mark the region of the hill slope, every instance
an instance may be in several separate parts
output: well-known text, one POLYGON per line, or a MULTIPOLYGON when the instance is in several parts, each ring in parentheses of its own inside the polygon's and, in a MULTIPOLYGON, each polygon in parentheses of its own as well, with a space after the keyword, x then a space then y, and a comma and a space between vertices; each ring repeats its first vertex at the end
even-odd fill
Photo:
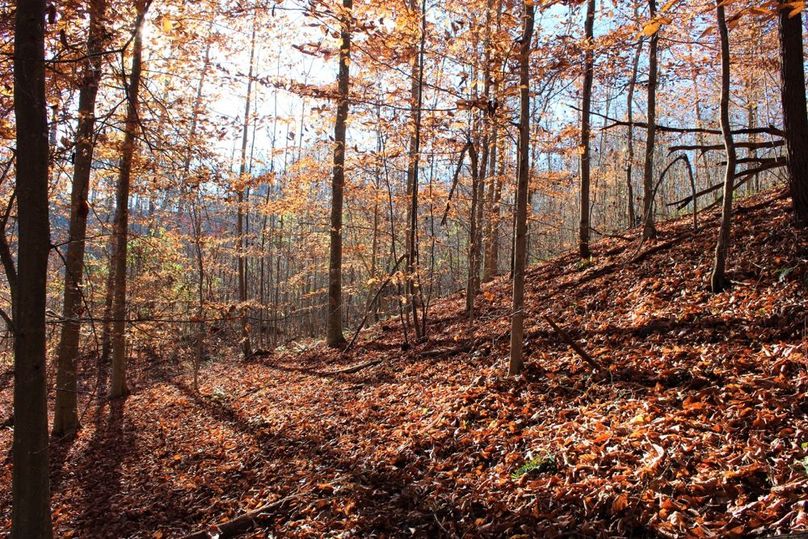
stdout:
MULTIPOLYGON (((129 399, 89 411, 77 440, 52 446, 55 522, 61 537, 174 537, 280 499, 257 520, 259 537, 268 532, 283 537, 338 536, 558 536, 734 536, 808 529, 808 448, 808 303, 808 234, 788 225, 785 199, 770 193, 742 201, 735 220, 730 265, 734 288, 716 296, 707 291, 717 215, 705 215, 701 233, 691 235, 689 218, 661 225, 661 240, 639 247, 635 241, 607 240, 595 244, 593 264, 583 268, 572 254, 532 268, 527 276, 527 372, 519 378, 505 378, 508 344, 510 289, 506 277, 484 286, 475 325, 462 318, 463 298, 458 295, 439 302, 431 313, 430 342, 402 352, 400 326, 392 320, 366 330, 350 353, 343 356, 321 347, 247 364, 220 362, 204 370, 199 395, 184 376, 142 387, 129 399), (611 373, 599 376, 542 319, 553 318, 611 373), (343 366, 368 365, 354 373, 334 373, 343 366)), ((2 467, 0 505, 8 527, 9 460, 2 467)), ((8 451, 11 437, 7 430, 0 443, 8 451)))

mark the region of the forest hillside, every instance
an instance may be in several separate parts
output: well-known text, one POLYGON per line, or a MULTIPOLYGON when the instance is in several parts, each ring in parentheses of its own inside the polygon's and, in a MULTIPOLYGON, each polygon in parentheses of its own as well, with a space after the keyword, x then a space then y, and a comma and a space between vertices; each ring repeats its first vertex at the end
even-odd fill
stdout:
MULTIPOLYGON (((594 241, 592 262, 584 263, 573 252, 527 269, 525 372, 507 378, 510 285, 507 274, 483 286, 473 323, 466 318, 462 293, 440 300, 434 307, 428 342, 404 347, 398 321, 392 318, 365 329, 347 353, 320 345, 260 355, 246 362, 234 355, 203 366, 196 392, 190 375, 161 364, 132 372, 130 398, 82 405, 82 428, 73 440, 52 440, 50 471, 55 536, 62 537, 134 537, 231 536, 242 532, 256 537, 375 536, 457 537, 648 536, 742 537, 808 530, 808 304, 808 238, 789 223, 787 193, 771 191, 740 200, 735 215, 730 289, 710 294, 708 280, 719 212, 702 213, 699 232, 693 232, 691 217, 659 224, 659 238, 641 244, 636 237, 594 241)), ((4 458, 0 475, 0 525, 9 527, 11 459, 4 458)), ((10 455, 11 429, 0 430, 2 453, 10 455)), ((2 391, 3 408, 10 407, 11 391, 2 391)))

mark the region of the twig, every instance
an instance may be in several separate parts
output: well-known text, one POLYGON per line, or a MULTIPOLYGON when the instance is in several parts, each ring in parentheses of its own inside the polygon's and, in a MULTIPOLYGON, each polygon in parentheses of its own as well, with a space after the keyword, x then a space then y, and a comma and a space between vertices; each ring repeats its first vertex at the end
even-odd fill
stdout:
POLYGON ((262 514, 277 510, 287 502, 297 497, 297 493, 275 501, 248 512, 240 516, 220 524, 211 526, 209 529, 197 532, 184 536, 183 539, 210 539, 214 537, 218 539, 224 539, 229 537, 233 537, 253 527, 256 521, 262 514))
POLYGON ((364 315, 351 340, 347 346, 343 350, 340 355, 344 354, 353 347, 361 331, 366 323, 373 306, 376 302, 381 294, 392 279, 402 261, 406 259, 407 255, 402 255, 390 271, 387 277, 374 296, 372 301, 368 305, 368 307, 365 311, 364 315))
POLYGON ((544 318, 558 335, 585 361, 600 372, 603 373, 609 372, 594 359, 568 334, 562 329, 548 316, 544 316, 544 318))

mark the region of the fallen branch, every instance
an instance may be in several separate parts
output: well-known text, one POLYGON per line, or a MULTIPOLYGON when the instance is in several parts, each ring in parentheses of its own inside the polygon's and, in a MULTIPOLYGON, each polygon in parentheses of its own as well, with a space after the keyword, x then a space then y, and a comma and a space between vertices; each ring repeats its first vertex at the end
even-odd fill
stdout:
POLYGON ((600 372, 605 374, 609 372, 593 358, 568 334, 562 329, 551 319, 547 315, 542 318, 544 318, 558 335, 585 361, 600 372))
MULTIPOLYGON (((724 144, 706 145, 695 144, 693 145, 677 145, 669 147, 669 153, 676 151, 683 151, 698 150, 704 153, 708 151, 724 150, 724 144)), ((777 141, 753 142, 737 142, 735 146, 751 149, 755 149, 776 148, 784 145, 784 140, 775 140, 777 141)))
POLYGON ((350 374, 358 372, 366 368, 380 364, 385 360, 382 359, 374 359, 355 365, 341 369, 325 372, 321 374, 326 375, 350 374))
MULTIPOLYGON (((722 131, 720 129, 712 128, 686 127, 676 127, 659 124, 655 124, 655 129, 662 132, 681 133, 697 133, 721 135, 722 131)), ((649 124, 646 122, 640 122, 634 121, 630 122, 616 119, 596 111, 590 111, 590 114, 597 116, 613 123, 602 128, 604 131, 616 127, 634 127, 644 129, 648 129, 649 124)), ((784 137, 784 132, 780 129, 770 125, 765 127, 744 128, 732 130, 732 135, 757 134, 767 134, 775 136, 784 137)), ((567 105, 580 112, 580 108, 574 105, 567 105)))
POLYGON ((465 154, 472 145, 471 141, 468 141, 461 150, 457 168, 456 168, 451 186, 448 196, 443 216, 441 220, 441 226, 445 226, 447 219, 451 200, 459 179, 459 175, 463 166, 465 154))
POLYGON ((451 355, 458 353, 469 351, 472 347, 469 345, 464 345, 464 346, 426 350, 419 353, 418 356, 424 358, 430 358, 441 357, 451 355))
POLYGON ((386 279, 379 288, 366 309, 364 315, 351 340, 347 346, 345 347, 340 355, 344 354, 353 347, 361 331, 366 323, 373 306, 376 302, 381 294, 392 279, 402 261, 406 259, 408 255, 401 255, 389 273, 386 279))
POLYGON ((262 515, 269 513, 278 509, 287 502, 298 496, 296 495, 290 495, 255 509, 233 519, 211 527, 206 530, 197 532, 184 536, 183 539, 224 539, 235 536, 252 528, 262 515))
MULTIPOLYGON (((740 172, 735 175, 736 182, 733 187, 733 191, 745 183, 755 175, 770 169, 781 167, 786 165, 785 159, 775 159, 765 163, 760 166, 751 168, 740 172)), ((687 197, 667 204, 669 206, 675 206, 680 210, 687 206, 694 198, 698 198, 715 191, 723 188, 723 183, 713 185, 687 197)))

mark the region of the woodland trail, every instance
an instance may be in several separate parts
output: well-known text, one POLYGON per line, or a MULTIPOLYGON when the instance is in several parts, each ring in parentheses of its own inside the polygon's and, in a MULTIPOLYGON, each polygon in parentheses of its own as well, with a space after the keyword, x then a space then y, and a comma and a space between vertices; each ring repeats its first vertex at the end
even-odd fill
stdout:
MULTIPOLYGON (((740 202, 731 252, 734 287, 716 296, 706 290, 717 215, 704 216, 702 232, 689 238, 690 218, 662 225, 660 242, 645 244, 637 257, 636 243, 610 239, 594 244, 593 264, 584 268, 573 254, 531 268, 527 277, 527 371, 519 378, 505 377, 508 341, 507 276, 483 287, 477 324, 470 328, 462 315, 462 295, 441 300, 433 309, 429 343, 402 352, 400 325, 393 319, 369 328, 345 357, 319 346, 299 353, 276 354, 247 364, 221 360, 203 369, 199 394, 191 389, 188 375, 142 385, 127 399, 91 408, 75 441, 51 443, 54 529, 58 537, 179 537, 284 497, 287 501, 255 523, 254 537, 519 536, 732 536, 808 530, 808 349, 808 238, 789 226, 783 197, 768 193, 740 202), (541 318, 549 315, 609 371, 608 377, 597 374, 541 318), (374 359, 383 360, 351 374, 328 373, 374 359)), ((7 457, 0 469, 0 519, 8 530, 11 468, 7 457)), ((0 431, 0 446, 8 455, 12 431, 0 431)))

